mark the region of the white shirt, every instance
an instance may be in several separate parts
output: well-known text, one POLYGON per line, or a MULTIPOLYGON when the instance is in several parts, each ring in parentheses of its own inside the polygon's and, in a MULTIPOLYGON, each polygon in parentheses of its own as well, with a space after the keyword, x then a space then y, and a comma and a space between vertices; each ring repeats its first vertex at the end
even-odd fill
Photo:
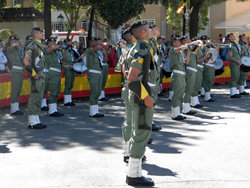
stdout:
POLYGON ((5 70, 5 65, 7 62, 8 61, 6 57, 2 51, 2 49, 0 49, 0 69, 1 71, 5 70))

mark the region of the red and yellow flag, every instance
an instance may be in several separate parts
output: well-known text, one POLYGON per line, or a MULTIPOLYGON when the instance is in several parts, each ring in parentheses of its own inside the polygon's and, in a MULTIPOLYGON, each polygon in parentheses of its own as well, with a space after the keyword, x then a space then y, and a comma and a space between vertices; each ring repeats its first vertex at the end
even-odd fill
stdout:
POLYGON ((186 4, 187 3, 183 3, 177 10, 177 14, 181 14, 182 13, 184 8, 185 8, 186 4))

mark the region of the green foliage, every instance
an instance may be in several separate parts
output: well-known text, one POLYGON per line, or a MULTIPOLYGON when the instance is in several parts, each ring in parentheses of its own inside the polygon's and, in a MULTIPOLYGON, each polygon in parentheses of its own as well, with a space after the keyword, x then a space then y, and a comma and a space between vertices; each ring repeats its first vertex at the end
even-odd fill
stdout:
MULTIPOLYGON (((167 19, 167 24, 169 24, 173 27, 172 28, 176 34, 181 34, 183 29, 183 24, 182 26, 183 20, 183 13, 179 14, 176 13, 177 9, 183 4, 183 1, 177 1, 179 2, 173 1, 168 1, 167 7, 167 14, 166 21, 167 19)), ((201 10, 200 8, 199 17, 198 32, 201 30, 205 29, 205 28, 208 24, 209 20, 208 15, 208 5, 210 5, 206 2, 204 3, 203 4, 201 10)), ((188 9, 190 6, 190 1, 188 1, 188 9)), ((188 26, 188 19, 186 22, 188 26)), ((189 30, 187 27, 187 31, 189 30)))
POLYGON ((209 23, 208 12, 208 7, 209 7, 207 2, 205 2, 201 8, 199 14, 199 19, 198 32, 205 29, 205 28, 208 24, 209 23))
POLYGON ((8 40, 9 36, 13 35, 16 36, 17 36, 14 32, 8 29, 2 29, 4 30, 0 30, 0 40, 8 40))
POLYGON ((110 1, 104 0, 92 0, 92 6, 95 6, 96 10, 99 14, 108 24, 111 28, 116 29, 124 23, 125 23, 132 18, 136 17, 140 14, 145 10, 144 7, 147 4, 156 3, 159 1, 157 0, 142 0, 138 1, 132 0, 122 0, 124 1, 118 0, 108 0, 110 1))
POLYGON ((0 9, 1 9, 6 6, 6 0, 0 0, 0 9))
POLYGON ((179 7, 180 7, 183 2, 179 1, 178 2, 172 3, 169 2, 169 3, 167 7, 167 14, 166 21, 167 19, 167 24, 171 25, 173 30, 175 31, 175 33, 180 35, 182 31, 183 25, 182 27, 183 14, 177 14, 176 12, 178 8, 179 7))

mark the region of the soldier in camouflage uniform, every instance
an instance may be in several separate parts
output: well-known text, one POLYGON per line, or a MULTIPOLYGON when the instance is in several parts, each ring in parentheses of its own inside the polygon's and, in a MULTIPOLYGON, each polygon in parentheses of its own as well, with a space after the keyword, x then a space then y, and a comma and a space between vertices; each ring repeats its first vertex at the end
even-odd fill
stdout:
MULTIPOLYGON (((190 57, 188 65, 186 65, 186 73, 185 78, 186 86, 183 101, 183 111, 182 109, 183 114, 189 115, 193 115, 197 113, 191 109, 190 102, 191 104, 191 97, 194 90, 195 83, 197 71, 196 55, 194 53, 190 53, 190 57)), ((186 36, 181 37, 181 41, 182 45, 187 45, 185 44, 191 43, 190 39, 186 36)), ((187 50, 184 50, 185 56, 187 56, 189 51, 189 49, 185 49, 187 50)))
POLYGON ((187 49, 186 45, 181 46, 181 44, 179 38, 175 37, 172 38, 172 43, 173 47, 170 51, 169 54, 170 52, 171 71, 172 69, 173 71, 171 78, 171 84, 173 91, 173 96, 171 102, 171 116, 173 120, 182 120, 186 119, 186 117, 181 115, 180 112, 181 99, 182 99, 185 92, 186 83, 185 80, 185 76, 186 74, 185 69, 185 65, 188 65, 190 56, 190 51, 188 51, 187 55, 185 55, 183 50, 187 49))
MULTIPOLYGON (((160 34, 158 27, 155 25, 150 26, 150 27, 152 31, 152 36, 153 36, 150 40, 150 46, 151 46, 153 51, 154 63, 155 69, 150 71, 148 81, 152 84, 156 85, 156 86, 158 89, 158 91, 152 91, 152 95, 155 101, 156 101, 161 90, 161 85, 160 87, 161 81, 160 82, 161 74, 161 68, 162 58, 160 55, 160 46, 158 43, 157 38, 160 34)), ((152 131, 158 131, 162 128, 160 126, 156 126, 153 120, 152 125, 152 131)))
POLYGON ((133 59, 129 58, 129 53, 133 46, 136 41, 136 40, 133 36, 130 31, 130 27, 124 31, 122 35, 122 39, 126 41, 126 47, 122 47, 122 53, 119 60, 119 64, 121 64, 117 66, 121 66, 121 70, 124 78, 124 82, 122 83, 123 87, 122 90, 121 97, 124 101, 125 105, 125 113, 124 120, 122 126, 123 144, 123 148, 124 162, 128 164, 129 158, 129 141, 131 137, 132 127, 132 106, 130 105, 128 96, 129 90, 127 84, 127 78, 130 65, 130 64, 132 60, 133 59))
POLYGON ((98 52, 96 52, 102 48, 102 46, 98 45, 97 44, 97 40, 96 38, 92 38, 88 41, 90 46, 87 50, 86 53, 87 67, 89 71, 87 78, 89 82, 90 88, 90 112, 89 116, 92 118, 97 118, 104 117, 104 114, 100 113, 98 103, 102 88, 102 68, 101 63, 99 59, 98 52))
POLYGON ((24 67, 23 62, 24 57, 23 50, 19 47, 19 43, 17 42, 17 38, 13 36, 12 35, 9 39, 9 45, 11 45, 7 48, 8 56, 8 60, 11 62, 12 68, 10 72, 11 82, 11 111, 10 111, 12 115, 23 115, 23 111, 22 113, 19 109, 19 99, 21 92, 23 84, 23 71, 24 67))
MULTIPOLYGON (((248 77, 248 72, 243 72, 241 69, 240 73, 239 86, 239 94, 242 95, 248 95, 250 94, 245 91, 245 89, 244 84, 248 77)), ((245 56, 249 57, 250 55, 248 51, 248 46, 249 46, 247 37, 244 35, 245 36, 240 36, 240 44, 241 54, 241 58, 245 56)))
POLYGON ((152 51, 150 52, 151 46, 150 48, 149 40, 152 36, 151 31, 146 22, 142 21, 138 21, 133 23, 131 27, 131 33, 133 34, 137 41, 131 50, 129 54, 129 59, 131 56, 132 60, 130 67, 128 77, 129 99, 130 103, 132 107, 132 132, 131 137, 129 143, 129 161, 128 168, 129 166, 128 174, 126 178, 126 184, 133 186, 154 186, 154 182, 150 179, 142 176, 142 158, 145 152, 145 149, 151 134, 152 128, 152 123, 154 103, 151 92, 151 88, 149 87, 147 79, 149 75, 149 69, 154 70, 153 61, 154 59, 152 51))
POLYGON ((54 49, 51 53, 47 53, 45 56, 45 59, 49 70, 48 77, 48 91, 50 91, 49 98, 48 96, 49 110, 49 116, 55 117, 59 117, 64 115, 63 114, 58 112, 57 107, 57 99, 59 96, 61 92, 61 78, 62 64, 61 66, 62 55, 60 51, 58 50, 59 46, 60 45, 56 45, 55 41, 52 39, 48 39, 47 44, 49 48, 53 47, 54 49))
POLYGON ((28 71, 31 78, 31 92, 28 104, 28 128, 39 129, 47 128, 45 124, 41 124, 39 117, 41 110, 41 104, 44 92, 45 80, 44 72, 43 71, 45 67, 44 54, 45 56, 45 49, 41 41, 43 38, 43 33, 41 29, 39 28, 33 28, 32 31, 32 35, 34 39, 34 41, 29 44, 26 49, 24 61, 25 69, 28 71))
POLYGON ((240 48, 235 42, 236 39, 233 33, 231 33, 227 36, 229 36, 229 41, 230 41, 232 46, 229 50, 228 54, 230 59, 230 63, 229 65, 231 72, 230 89, 230 98, 239 98, 242 96, 238 94, 237 93, 237 86, 238 82, 240 79, 240 66, 242 65, 241 60, 241 53, 240 48))
MULTIPOLYGON (((108 99, 105 95, 105 86, 107 81, 108 75, 108 62, 107 64, 108 55, 104 48, 102 47, 101 49, 97 51, 99 58, 100 61, 102 66, 102 86, 101 95, 99 96, 99 100, 102 101, 107 101, 108 99)), ((98 45, 102 46, 102 42, 101 38, 98 38, 98 45)))
POLYGON ((65 83, 64 98, 64 106, 75 106, 76 104, 72 102, 72 95, 71 95, 74 84, 75 78, 75 73, 73 69, 73 67, 74 63, 78 61, 74 56, 74 53, 72 49, 72 41, 71 41, 68 39, 67 38, 64 42, 66 43, 67 47, 64 51, 63 56, 62 64, 64 65, 65 83))

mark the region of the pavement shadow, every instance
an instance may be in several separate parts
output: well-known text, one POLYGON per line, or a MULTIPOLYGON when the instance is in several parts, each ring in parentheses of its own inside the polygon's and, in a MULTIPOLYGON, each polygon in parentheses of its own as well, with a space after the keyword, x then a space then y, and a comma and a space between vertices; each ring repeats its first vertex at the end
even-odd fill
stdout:
POLYGON ((188 143, 179 141, 177 141, 179 137, 180 138, 184 138, 184 136, 183 135, 171 132, 159 131, 160 132, 156 132, 152 133, 152 137, 154 140, 153 144, 148 145, 149 148, 153 150, 153 152, 160 153, 168 153, 177 154, 181 153, 180 148, 175 147, 171 147, 172 144, 188 145, 188 143))
POLYGON ((148 173, 148 175, 161 176, 174 176, 174 177, 178 175, 176 172, 174 172, 167 168, 160 167, 154 164, 148 164, 146 163, 142 165, 142 169, 147 171, 148 173))
MULTIPOLYGON (((79 145, 88 146, 96 150, 105 150, 110 147, 114 148, 121 149, 121 126, 123 119, 121 112, 125 108, 121 105, 117 105, 121 100, 112 99, 109 103, 109 107, 103 107, 106 110, 101 110, 106 116, 103 118, 90 118, 88 114, 89 110, 88 101, 83 102, 74 107, 65 107, 59 104, 59 111, 65 114, 63 117, 57 118, 49 117, 48 114, 43 112, 40 119, 43 123, 47 125, 47 128, 42 130, 37 130, 27 129, 27 110, 25 110, 25 116, 12 117, 8 114, 0 114, 0 140, 6 140, 16 142, 21 146, 26 147, 36 144, 40 145, 44 148, 50 150, 61 150, 79 145), (114 106, 110 109, 110 103, 114 106)), ((100 106, 105 106, 105 103, 100 106)))
MULTIPOLYGON (((21 146, 24 147, 32 146, 34 144, 39 144, 44 148, 50 150, 61 150, 73 147, 77 145, 86 146, 96 150, 105 151, 109 150, 111 148, 121 149, 122 145, 121 136, 122 138, 121 127, 125 109, 121 98, 116 96, 105 102, 100 102, 100 112, 106 114, 104 118, 97 119, 89 118, 89 104, 87 100, 82 100, 78 99, 78 104, 74 107, 64 107, 60 102, 58 106, 60 112, 64 113, 63 117, 57 118, 49 117, 47 113, 42 112, 41 121, 49 126, 43 130, 31 130, 27 129, 27 105, 22 105, 21 110, 25 112, 25 116, 13 117, 9 115, 9 108, 1 109, 0 112, 0 140, 6 140, 9 142, 15 142, 21 146)), ((217 116, 211 116, 205 112, 220 112, 218 111, 233 112, 244 112, 249 113, 250 104, 248 96, 238 100, 234 100, 228 99, 228 96, 216 94, 216 97, 222 99, 212 104, 210 103, 206 105, 203 113, 197 113, 197 119, 189 118, 185 123, 191 126, 185 126, 180 122, 171 121, 169 114, 171 103, 167 101, 166 97, 159 98, 156 110, 156 114, 166 114, 165 117, 158 118, 156 124, 161 126, 166 129, 170 128, 172 130, 182 130, 186 132, 207 132, 208 130, 196 126, 204 126, 214 124, 216 124, 216 121, 212 122, 207 120, 216 119, 222 119, 225 117, 217 116)), ((189 143, 181 141, 178 139, 188 137, 172 132, 161 131, 158 133, 152 133, 154 140, 154 144, 148 146, 156 152, 163 153, 181 153, 180 148, 170 146, 173 144, 178 144, 178 146, 189 145, 189 143)), ((201 139, 194 137, 190 137, 190 139, 201 139)))
POLYGON ((6 146, 8 145, 0 145, 0 153, 11 153, 10 149, 6 146))

